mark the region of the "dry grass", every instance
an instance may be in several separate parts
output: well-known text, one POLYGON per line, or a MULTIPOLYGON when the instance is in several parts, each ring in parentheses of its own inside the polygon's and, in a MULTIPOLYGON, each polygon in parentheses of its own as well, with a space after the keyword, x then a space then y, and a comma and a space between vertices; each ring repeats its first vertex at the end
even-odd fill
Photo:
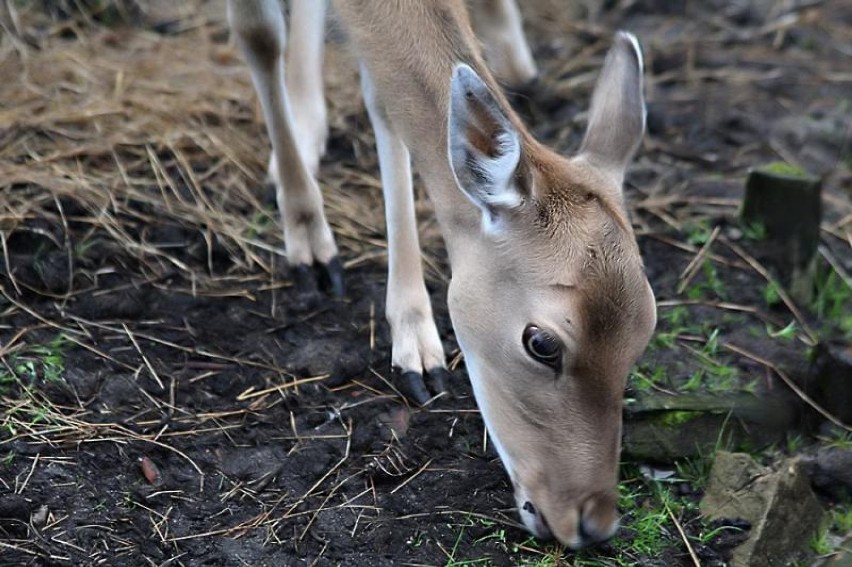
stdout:
MULTIPOLYGON (((90 224, 91 234, 107 237, 146 267, 146 272, 153 280, 175 269, 202 288, 212 284, 210 270, 201 273, 171 252, 179 242, 162 246, 150 239, 151 228, 174 225, 205 236, 210 257, 215 242, 233 259, 233 270, 243 273, 274 272, 273 262, 282 263, 277 217, 263 183, 268 144, 247 70, 228 43, 221 19, 213 19, 177 36, 168 37, 126 29, 96 29, 82 41, 49 40, 40 51, 5 41, 0 64, 1 76, 21 78, 3 87, 0 173, 6 197, 0 206, 0 224, 6 234, 27 229, 36 218, 54 226, 64 226, 69 219, 63 218, 62 203, 76 205, 72 221, 90 224)), ((330 218, 350 264, 383 257, 385 245, 379 182, 374 172, 333 164, 321 176, 330 218)), ((362 124, 360 97, 353 88, 354 66, 338 50, 331 49, 327 72, 332 104, 333 129, 351 129, 352 122, 362 124)), ((366 166, 374 165, 370 134, 362 134, 351 141, 352 147, 366 166)))

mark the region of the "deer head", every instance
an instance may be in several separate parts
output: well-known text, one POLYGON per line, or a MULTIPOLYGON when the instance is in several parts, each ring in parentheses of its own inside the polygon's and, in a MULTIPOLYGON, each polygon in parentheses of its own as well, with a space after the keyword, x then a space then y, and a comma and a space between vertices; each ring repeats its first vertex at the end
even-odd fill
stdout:
POLYGON ((493 442, 512 481, 521 518, 533 535, 555 538, 574 549, 610 537, 617 528, 617 471, 620 446, 622 399, 628 371, 646 347, 656 322, 655 304, 623 202, 622 187, 625 170, 643 135, 645 121, 641 52, 633 35, 619 32, 607 57, 592 98, 587 131, 577 156, 563 157, 537 143, 474 70, 462 63, 454 68, 449 104, 448 153, 458 188, 481 210, 481 223, 454 263, 449 293, 450 314, 480 409, 493 442))

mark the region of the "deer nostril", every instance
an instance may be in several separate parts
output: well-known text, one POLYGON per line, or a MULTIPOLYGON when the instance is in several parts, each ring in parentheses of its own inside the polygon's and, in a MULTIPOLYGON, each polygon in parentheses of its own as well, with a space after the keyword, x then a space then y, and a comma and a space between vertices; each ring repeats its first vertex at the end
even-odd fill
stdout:
POLYGON ((589 533, 587 526, 587 522, 581 519, 579 526, 579 536, 584 545, 593 542, 597 540, 594 534, 589 533))
POLYGON ((593 507, 587 503, 583 508, 578 528, 578 534, 583 546, 589 545, 607 540, 614 534, 618 527, 619 522, 617 516, 606 519, 600 517, 592 513, 593 507))
POLYGON ((545 539, 551 539, 553 534, 547 521, 543 514, 537 510, 531 501, 525 501, 520 510, 530 515, 531 517, 521 514, 523 520, 529 531, 539 538, 545 539))

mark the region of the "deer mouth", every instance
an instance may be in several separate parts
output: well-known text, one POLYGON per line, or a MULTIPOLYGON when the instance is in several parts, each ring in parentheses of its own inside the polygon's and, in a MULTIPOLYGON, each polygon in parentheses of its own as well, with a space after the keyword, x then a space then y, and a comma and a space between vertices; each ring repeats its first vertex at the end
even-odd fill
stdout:
POLYGON ((618 517, 606 515, 609 519, 605 521, 595 512, 594 497, 588 499, 579 506, 568 505, 564 510, 550 510, 546 512, 523 494, 522 488, 516 496, 520 516, 527 530, 536 537, 545 540, 555 539, 564 545, 572 549, 577 550, 605 541, 614 535, 619 525, 618 517), (547 514, 551 515, 550 519, 547 514))

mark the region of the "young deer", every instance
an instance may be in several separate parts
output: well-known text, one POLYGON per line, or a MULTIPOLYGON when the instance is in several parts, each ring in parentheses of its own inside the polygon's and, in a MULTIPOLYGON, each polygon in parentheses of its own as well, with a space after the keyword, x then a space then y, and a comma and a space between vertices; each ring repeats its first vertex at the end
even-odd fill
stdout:
MULTIPOLYGON (((610 537, 617 528, 616 491, 623 391, 628 370, 645 348, 656 322, 655 305, 620 192, 625 170, 644 133, 641 52, 633 35, 619 32, 607 57, 592 99, 587 130, 578 155, 564 158, 535 141, 509 106, 483 60, 462 0, 339 0, 334 6, 361 60, 362 88, 376 136, 386 207, 389 250, 387 313, 393 341, 392 363, 403 372, 398 386, 421 405, 443 390, 445 359, 423 278, 415 220, 410 163, 417 164, 443 231, 452 270, 448 308, 484 422, 513 484, 520 516, 531 533, 577 548, 610 537)), ((335 293, 342 294, 342 277, 333 236, 324 216, 321 194, 313 177, 326 130, 319 73, 324 5, 316 0, 294 1, 292 11, 294 33, 286 86, 283 60, 284 21, 276 0, 229 0, 229 21, 252 71, 277 161, 271 165, 283 218, 287 256, 298 277, 308 278, 312 264, 335 293)), ((480 0, 491 51, 513 78, 527 80, 536 72, 521 35, 517 9, 511 0, 480 0)))

